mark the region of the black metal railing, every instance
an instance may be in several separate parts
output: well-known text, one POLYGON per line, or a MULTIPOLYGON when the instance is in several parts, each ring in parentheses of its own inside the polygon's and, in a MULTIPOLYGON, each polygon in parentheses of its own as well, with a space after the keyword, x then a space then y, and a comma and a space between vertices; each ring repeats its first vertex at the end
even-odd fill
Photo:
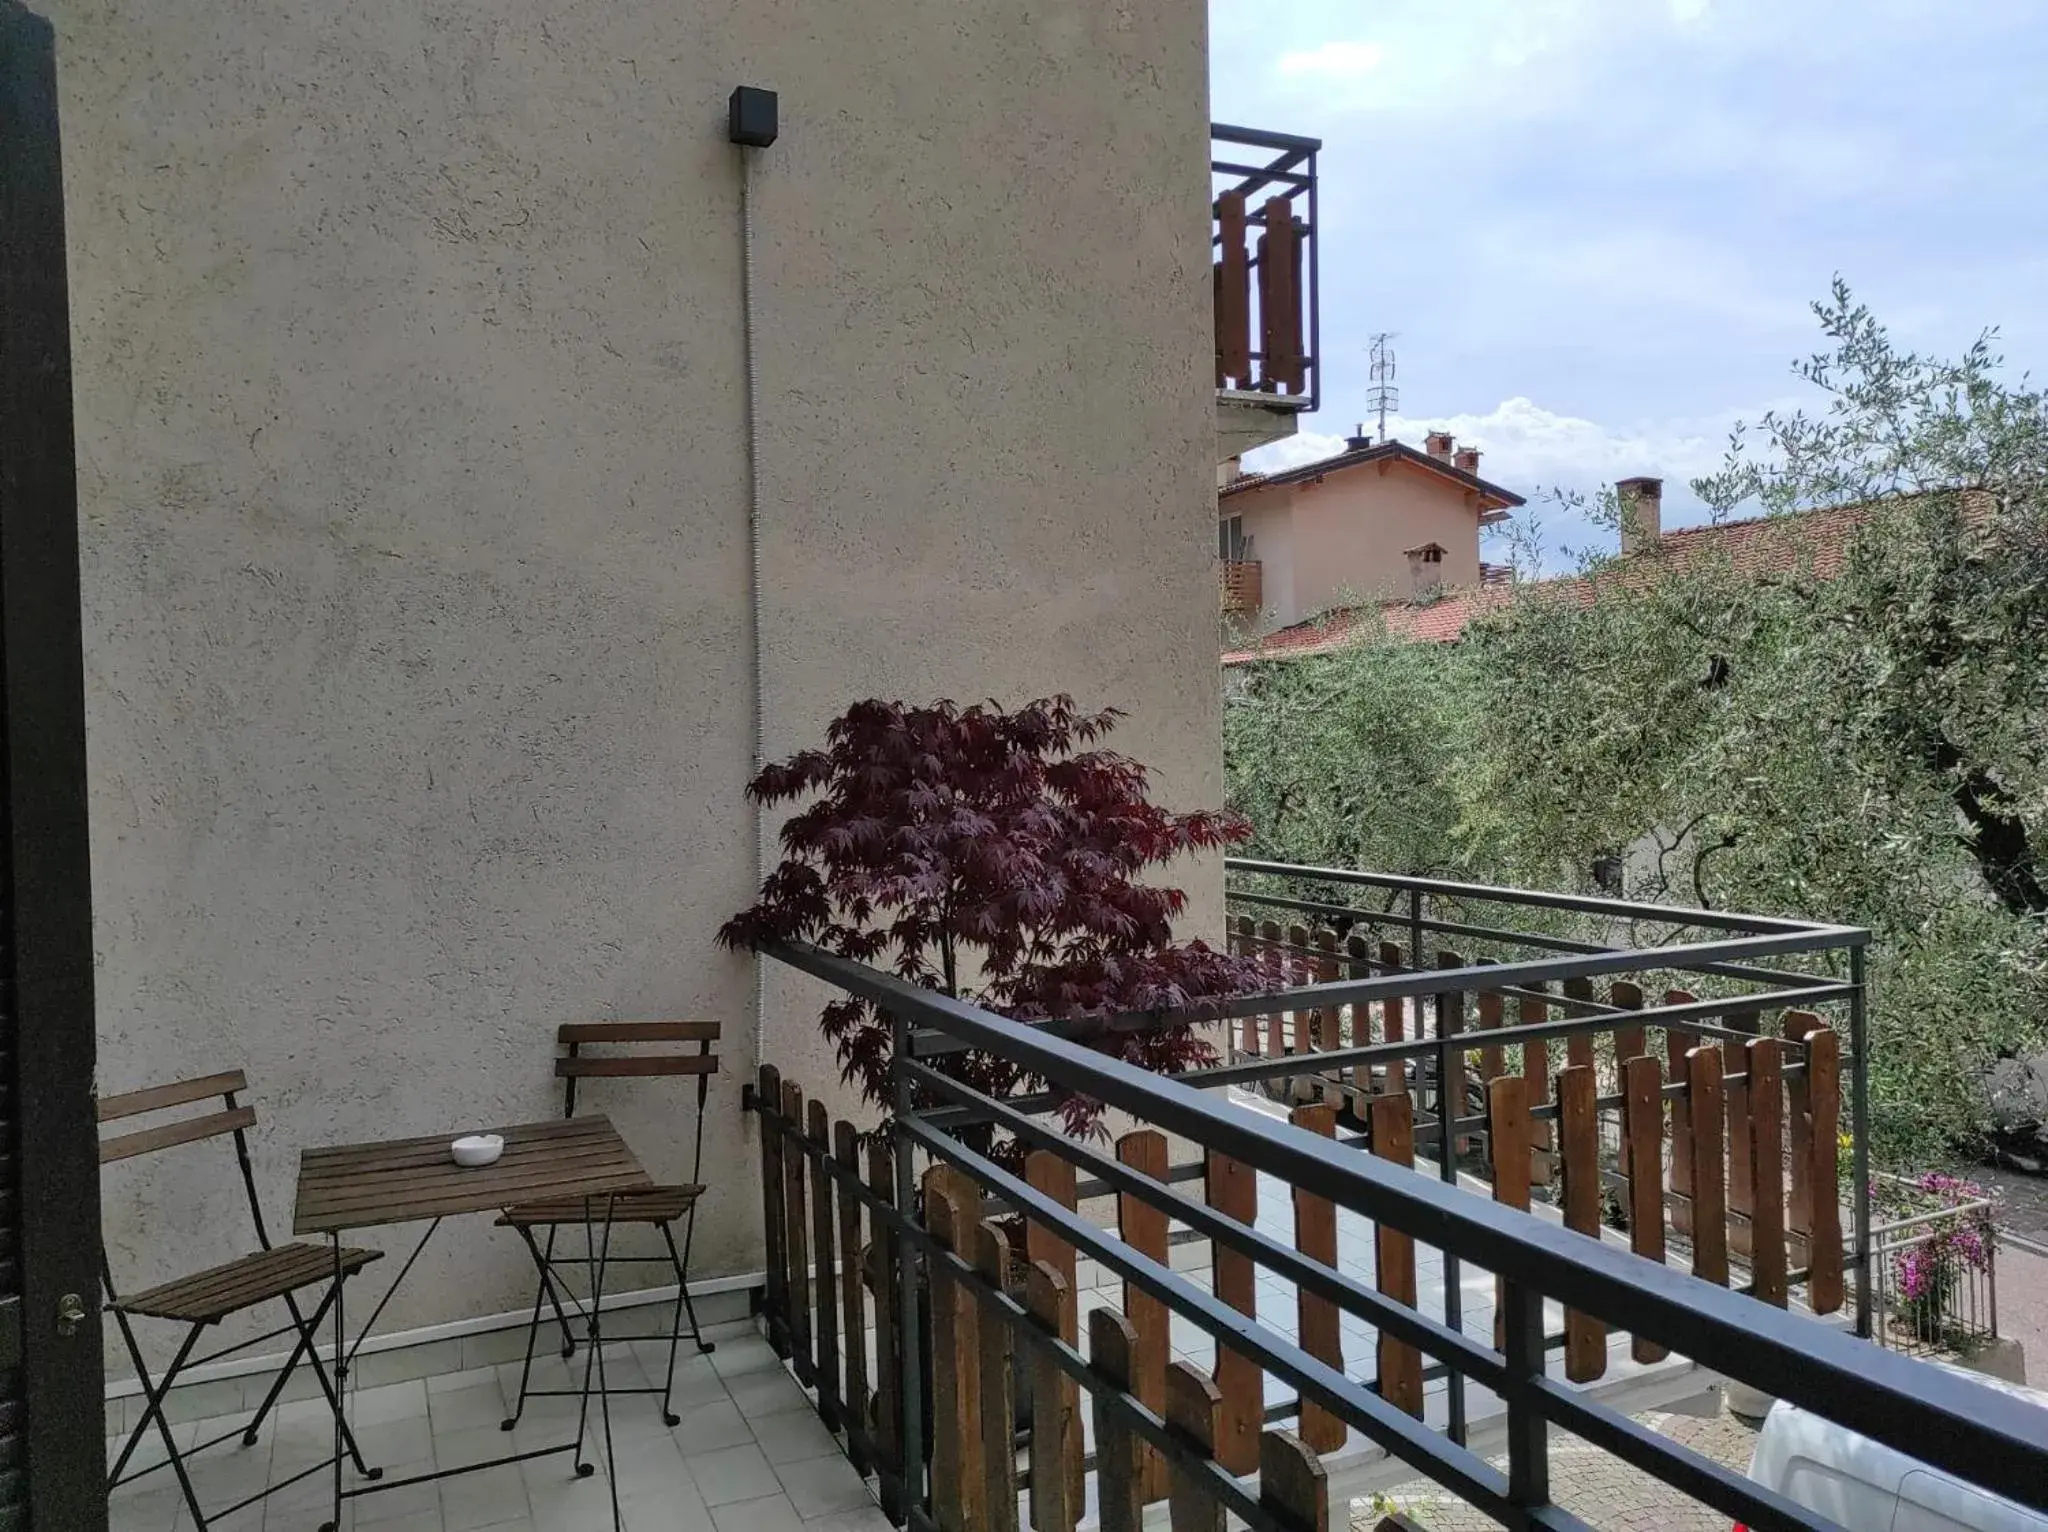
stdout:
MULTIPOLYGON (((1760 1016, 1772 1011, 1837 1013, 1846 1041, 1850 1238, 1847 1253, 1858 1335, 1873 1334, 1867 1047, 1866 931, 1827 924, 1364 871, 1228 858, 1228 901, 1242 930, 1255 912, 1343 924, 1351 983, 1315 987, 1291 1003, 1296 1008, 1410 998, 1418 1003, 1418 1037, 1316 1054, 1318 1071, 1406 1058, 1428 1069, 1441 1113, 1442 1081, 1459 1078, 1458 1055, 1478 1043, 1498 1048, 1651 1026, 1740 1046, 1757 1037, 1760 1016), (1719 994, 1625 1007, 1601 1002, 1576 980, 1655 974, 1719 994), (1473 1034, 1463 997, 1474 990, 1538 1002, 1566 1018, 1473 1034), (1401 937, 1412 966, 1389 965, 1359 951, 1358 935, 1368 932, 1401 937), (1442 952, 1445 939, 1480 961, 1460 975, 1467 958, 1442 952), (1520 913, 1547 929, 1517 929, 1502 923, 1520 913), (1707 940, 1677 940, 1698 931, 1721 933, 1707 940), (1434 944, 1439 964, 1423 961, 1434 944), (1360 984, 1358 973, 1383 975, 1360 984)), ((1300 1073, 1301 1058, 1262 1058, 1203 1073, 1199 1083, 1246 1084, 1300 1073)), ((1454 1131, 1437 1156, 1440 1178, 1456 1182, 1462 1133, 1485 1128, 1484 1118, 1453 1114, 1454 1131)), ((1198 1015, 1256 1016, 1263 1001, 1243 1000, 1197 1010, 1198 1015)), ((1784 1077, 1795 1082, 1804 1070, 1801 1042, 1787 1038, 1784 1077)), ((1418 1141, 1441 1139, 1437 1118, 1418 1121, 1418 1141)), ((1619 1113, 1619 1091, 1595 1098, 1600 1113, 1619 1113)), ((1532 1105, 1532 1119, 1554 1119, 1558 1108, 1532 1105)), ((1682 1084, 1665 1084, 1666 1096, 1682 1095, 1682 1084)))
POLYGON ((1273 395, 1306 413, 1318 408, 1320 390, 1319 237, 1316 163, 1320 140, 1227 125, 1211 125, 1211 152, 1217 387, 1273 395))
MULTIPOLYGON (((1451 1079, 1468 1044, 1570 1037, 1618 1023, 1604 1009, 1475 1037, 1456 1024, 1462 995, 1536 986, 1599 975, 1683 972, 1724 986, 1712 999, 1635 1011, 1625 1019, 1707 1036, 1749 1037, 1740 1023, 1762 1005, 1836 1006, 1844 1012, 1859 1071, 1865 1034, 1862 930, 1353 872, 1233 861, 1233 898, 1343 908, 1359 923, 1402 921, 1415 951, 1429 932, 1497 943, 1505 961, 1450 970, 1380 972, 1206 1003, 1186 1011, 1024 1025, 804 945, 776 946, 767 956, 885 1009, 895 1029, 892 1171, 884 1186, 829 1153, 819 1124, 783 1144, 864 1213, 889 1260, 873 1269, 897 1332, 895 1367, 871 1400, 835 1401, 897 1520, 943 1532, 980 1531, 929 1502, 927 1313, 936 1282, 970 1296, 984 1323, 1088 1394, 1101 1429, 1131 1431, 1212 1502, 1260 1529, 1289 1525, 1214 1452, 1191 1443, 1115 1362, 1083 1353, 1073 1326, 1054 1327, 920 1214, 920 1166, 950 1166, 976 1187, 984 1209, 1051 1236, 1210 1340, 1296 1392, 1258 1423, 1317 1412, 1510 1527, 1582 1528, 1551 1494, 1548 1435, 1564 1429, 1753 1529, 1828 1529, 1836 1524, 1639 1424, 1592 1392, 1553 1375, 1543 1305, 1557 1304, 2019 1501, 2048 1511, 2048 1416, 1990 1389, 1454 1185, 1461 1096, 1438 1094, 1455 1127, 1438 1135, 1444 1179, 1417 1174, 1256 1110, 1217 1087, 1295 1076, 1337 1085, 1363 1061, 1432 1060, 1438 1082, 1451 1079), (1457 1292, 1460 1263, 1495 1275, 1500 1325, 1489 1343, 1453 1307, 1439 1318, 1175 1188, 1189 1177, 1068 1137, 1052 1112, 1076 1095, 1197 1147, 1209 1169, 1233 1164, 1442 1254, 1446 1295, 1457 1292), (1446 997, 1436 1036, 1298 1057, 1238 1060, 1180 1078, 1155 1075, 1099 1051, 1106 1035, 1183 1021, 1218 1021, 1446 997), (1486 1390, 1487 1426, 1505 1442, 1505 1474, 1476 1449, 1461 1418, 1440 1429, 1306 1341, 1248 1313, 1222 1290, 1224 1259, 1246 1262, 1423 1355, 1447 1393, 1486 1390), (1061 1165, 1080 1198, 1105 1191, 1212 1245, 1218 1281, 1207 1289, 1170 1259, 1105 1229, 989 1143, 993 1132, 1061 1165), (947 1071, 961 1049, 1004 1058, 1036 1082, 1029 1096, 994 1100, 947 1071), (1573 917, 1578 929, 1515 932, 1471 918, 1481 905, 1573 917), (1600 923, 1655 929, 1663 941, 1602 946, 1600 923), (1328 897, 1349 887, 1392 896, 1391 907, 1328 897), (1510 936, 1545 954, 1513 958, 1510 936)), ((790 1303, 771 1247, 770 1327, 790 1303)), ((833 1254, 813 1246, 821 1287, 833 1254)), ((1867 1260, 1867 1226, 1852 1248, 1867 1260)))

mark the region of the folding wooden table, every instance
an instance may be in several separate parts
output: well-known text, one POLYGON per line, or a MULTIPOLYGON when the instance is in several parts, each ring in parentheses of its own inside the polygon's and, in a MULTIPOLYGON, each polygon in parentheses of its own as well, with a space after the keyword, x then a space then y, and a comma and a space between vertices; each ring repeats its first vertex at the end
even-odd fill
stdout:
POLYGON ((576 1438, 559 1445, 516 1453, 491 1461, 385 1483, 373 1469, 370 1483, 343 1489, 341 1454, 347 1375, 354 1356, 444 1218, 544 1199, 582 1199, 594 1292, 601 1294, 610 1236, 610 1195, 650 1187, 653 1183, 606 1116, 597 1115, 504 1127, 502 1157, 487 1167, 463 1168, 453 1162, 449 1147, 454 1134, 319 1149, 302 1154, 294 1216, 295 1234, 329 1236, 334 1261, 335 1415, 334 1519, 321 1532, 338 1528, 343 1500, 565 1452, 574 1452, 579 1476, 595 1471, 582 1457, 594 1367, 609 1450, 609 1410, 604 1391, 599 1303, 588 1305, 586 1355, 576 1438), (345 1341, 341 1236, 345 1231, 428 1220, 428 1228, 351 1347, 345 1341))

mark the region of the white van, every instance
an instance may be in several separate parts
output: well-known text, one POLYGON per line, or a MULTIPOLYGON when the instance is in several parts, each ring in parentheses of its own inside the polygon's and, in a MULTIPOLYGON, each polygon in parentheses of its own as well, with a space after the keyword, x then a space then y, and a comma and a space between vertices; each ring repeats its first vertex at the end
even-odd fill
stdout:
MULTIPOLYGON (((2048 1532, 2048 1516, 2024 1508, 1781 1400, 1771 1406, 1754 1450, 1748 1477, 1855 1532, 2048 1532)), ((1952 1368, 1957 1373, 2048 1410, 2048 1393, 1952 1368)))

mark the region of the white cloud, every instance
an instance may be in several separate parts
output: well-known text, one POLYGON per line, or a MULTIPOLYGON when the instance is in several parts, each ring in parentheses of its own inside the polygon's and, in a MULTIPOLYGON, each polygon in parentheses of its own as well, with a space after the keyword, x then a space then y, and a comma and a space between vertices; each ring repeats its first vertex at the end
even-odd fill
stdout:
POLYGON ((1281 75, 1291 78, 1313 78, 1337 81, 1355 80, 1375 71, 1385 62, 1387 49, 1380 42, 1361 40, 1331 40, 1311 49, 1291 51, 1281 55, 1277 66, 1281 75))
MULTIPOLYGON (((1672 490, 1720 467, 1730 426, 1744 414, 1754 418, 1761 410, 1741 412, 1716 420, 1659 422, 1621 429, 1549 410, 1524 397, 1513 397, 1485 412, 1419 419, 1389 417, 1389 434, 1417 446, 1429 431, 1444 430, 1483 453, 1481 473, 1490 480, 1529 496, 1550 485, 1589 491, 1620 477, 1648 474, 1666 478, 1672 490)), ((1297 466, 1344 450, 1342 435, 1304 432, 1253 455, 1252 466, 1267 472, 1297 466)))
MULTIPOLYGON (((1618 478, 1647 475, 1664 479, 1664 525, 1668 528, 1706 521, 1707 509, 1690 491, 1690 482, 1722 467, 1730 429, 1741 419, 1756 420, 1764 411, 1762 406, 1708 419, 1647 421, 1620 428, 1547 409, 1524 397, 1513 397, 1486 412, 1427 418, 1388 417, 1389 435, 1418 448, 1429 431, 1449 431, 1461 446, 1482 450, 1481 476, 1525 497, 1531 504, 1518 520, 1540 530, 1538 556, 1548 573, 1569 569, 1579 550, 1610 546, 1614 535, 1557 497, 1577 496, 1589 506, 1618 478)), ((1342 435, 1305 431, 1249 456, 1248 468, 1273 473, 1343 452, 1347 441, 1342 435)), ((1487 557, 1508 557, 1505 544, 1486 548, 1487 557)), ((1795 401, 1774 401, 1781 410, 1795 401)))

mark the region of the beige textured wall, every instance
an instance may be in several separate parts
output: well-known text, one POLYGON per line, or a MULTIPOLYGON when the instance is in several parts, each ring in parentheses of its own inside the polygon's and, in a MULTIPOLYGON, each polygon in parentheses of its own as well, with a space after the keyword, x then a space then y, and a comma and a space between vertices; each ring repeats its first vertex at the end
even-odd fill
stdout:
MULTIPOLYGON (((733 1026, 716 1090, 700 1274, 753 1270, 760 1255, 737 1087, 762 1050, 800 1081, 831 1079, 801 997, 777 984, 765 1040, 752 1035, 749 965, 714 950, 711 932, 750 892, 740 296, 736 152, 722 138, 726 91, 744 81, 782 92, 783 140, 759 162, 769 750, 795 749, 856 695, 1023 699, 1062 689, 1133 712, 1117 744, 1157 766, 1161 796, 1189 807, 1219 799, 1203 0, 753 0, 658 5, 57 0, 71 209, 104 1090, 246 1064, 264 1117, 257 1157, 274 1228, 285 1229, 299 1147, 551 1115, 550 1029, 565 1017, 706 1014, 733 1026)), ((107 1177, 110 1254, 131 1281, 212 1263, 238 1243, 229 1156, 207 1145, 107 1177)), ((529 1292, 512 1243, 480 1217, 447 1228, 383 1323, 397 1329, 517 1307, 529 1292)), ((680 1171, 688 1089, 651 1082, 599 1091, 652 1169, 680 1171)), ((351 1292, 352 1310, 381 1292, 395 1258, 351 1292)), ((1218 874, 1189 873, 1214 921, 1218 874)), ((368 1242, 400 1253, 412 1231, 370 1231, 368 1242)))
POLYGON ((1295 623, 1353 599, 1406 599, 1413 587, 1406 550, 1435 541, 1447 550, 1440 574, 1446 588, 1479 582, 1479 514, 1465 504, 1466 494, 1421 470, 1395 465, 1382 475, 1372 465, 1336 474, 1319 484, 1285 485, 1240 496, 1223 504, 1246 513, 1247 533, 1258 527, 1258 554, 1264 565, 1267 630, 1295 623))
POLYGON ((1295 598, 1296 560, 1294 551, 1291 486, 1233 498, 1223 503, 1235 514, 1242 514, 1245 534, 1251 543, 1251 556, 1261 564, 1261 607, 1257 627, 1262 633, 1297 619, 1293 616, 1280 616, 1300 611, 1295 598))

